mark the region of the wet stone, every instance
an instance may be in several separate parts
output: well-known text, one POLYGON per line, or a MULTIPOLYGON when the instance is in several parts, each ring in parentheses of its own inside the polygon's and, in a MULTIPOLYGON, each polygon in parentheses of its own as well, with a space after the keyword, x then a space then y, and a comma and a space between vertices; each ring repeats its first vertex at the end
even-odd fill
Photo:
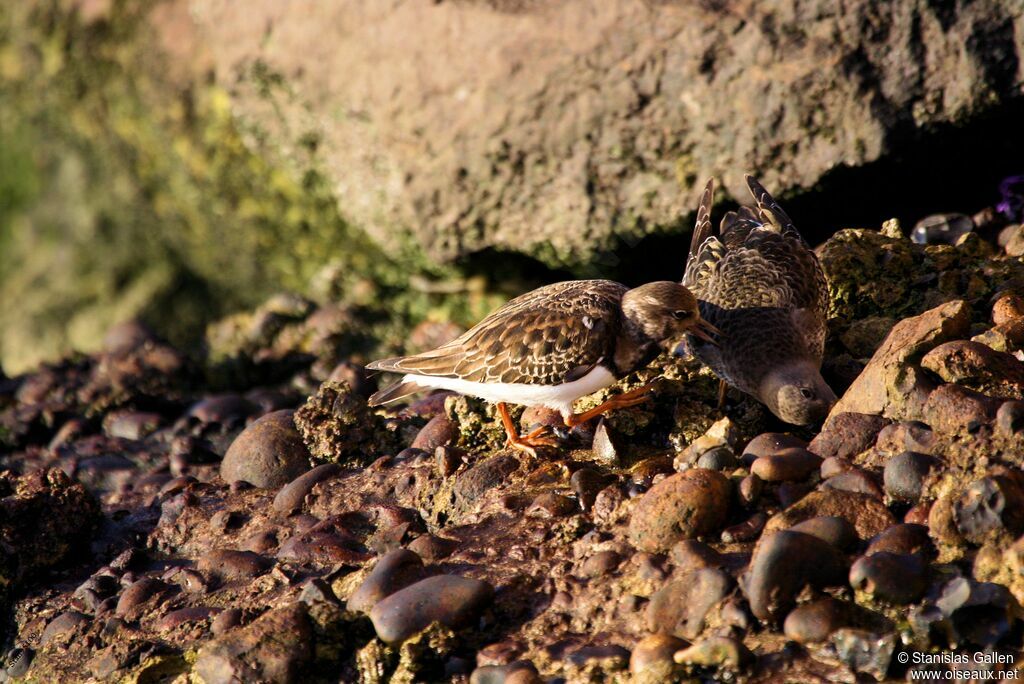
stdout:
POLYGON ((821 478, 826 480, 851 470, 855 468, 852 462, 844 458, 838 457, 829 457, 822 462, 820 469, 821 478))
POLYGON ((699 666, 722 668, 732 670, 737 670, 745 668, 754 661, 755 656, 739 639, 725 636, 714 636, 698 642, 676 653, 673 659, 678 663, 699 666))
POLYGON ((775 620, 786 614, 793 606, 796 597, 804 587, 809 585, 818 588, 843 585, 846 580, 845 560, 834 546, 814 536, 790 530, 783 530, 761 539, 753 554, 748 573, 744 579, 743 588, 748 598, 752 613, 761 620, 775 620))
POLYGON ((742 455, 743 461, 749 464, 758 458, 776 453, 789 448, 806 448, 808 443, 797 437, 783 433, 762 433, 751 440, 746 446, 742 455))
POLYGON ((1000 405, 996 415, 996 428, 1002 434, 1008 436, 1014 436, 1020 434, 1024 429, 1024 402, 1020 401, 1007 401, 1000 405))
POLYGON ((555 518, 568 516, 578 511, 578 506, 574 500, 556 492, 547 491, 540 494, 535 498, 527 510, 527 514, 537 515, 541 517, 548 517, 555 518))
POLYGON ((832 489, 827 489, 812 492, 770 519, 766 527, 766 532, 788 528, 811 517, 832 516, 844 518, 852 524, 861 539, 871 538, 897 522, 892 514, 882 503, 871 497, 861 494, 832 489))
POLYGON ((837 475, 824 482, 822 487, 868 495, 879 500, 884 499, 882 490, 872 477, 866 472, 860 469, 854 469, 837 475))
POLYGON ((751 541, 757 538, 761 533, 767 520, 767 515, 763 512, 759 511, 743 522, 725 529, 722 533, 721 538, 723 542, 730 543, 751 541))
POLYGON ((492 489, 500 486, 505 483, 508 477, 519 469, 519 461, 513 456, 509 454, 499 454, 477 464, 465 471, 457 477, 454 491, 457 498, 466 504, 470 504, 492 489))
POLYGON ((992 535, 1004 531, 1014 535, 1019 534, 1024 528, 1024 493, 1019 485, 1008 477, 986 477, 969 484, 953 504, 953 517, 957 528, 964 538, 973 543, 980 544, 992 535))
POLYGON ((317 484, 341 475, 343 471, 339 465, 332 463, 328 463, 317 466, 299 476, 286 485, 278 492, 273 501, 273 508, 279 512, 288 515, 302 509, 306 497, 317 484))
POLYGON ((924 408, 924 416, 929 425, 941 433, 973 433, 982 427, 993 423, 1001 402, 965 387, 953 384, 945 384, 930 393, 924 408))
POLYGON ((418 555, 419 557, 428 562, 435 562, 443 559, 449 556, 458 546, 458 542, 454 540, 446 539, 429 534, 425 534, 418 537, 408 544, 407 548, 418 555))
POLYGON ((706 568, 692 573, 679 580, 671 581, 652 595, 645 614, 646 625, 650 631, 670 634, 689 639, 699 636, 703 630, 706 617, 713 608, 726 597, 732 586, 732 578, 723 571, 713 568, 706 568))
POLYGON ((685 574, 705 568, 715 568, 722 567, 724 563, 722 556, 716 550, 704 543, 694 540, 683 540, 673 545, 669 553, 670 559, 675 567, 681 572, 685 574))
POLYGON ((926 454, 910 451, 905 451, 893 457, 886 463, 883 473, 883 478, 885 490, 888 495, 898 500, 914 502, 919 500, 924 490, 925 483, 929 473, 938 463, 935 458, 926 454))
POLYGON ((742 505, 749 508, 757 504, 763 490, 763 480, 755 475, 749 475, 741 479, 737 488, 737 495, 739 500, 742 505))
POLYGON ((839 660, 854 672, 869 675, 877 681, 882 681, 888 672, 897 643, 897 634, 877 634, 866 630, 849 628, 841 628, 832 634, 831 643, 839 660))
POLYGON ((816 537, 820 540, 832 545, 838 549, 848 549, 859 541, 857 537, 857 531, 849 520, 833 515, 824 515, 819 517, 807 519, 794 525, 790 529, 816 537))
POLYGON ((421 449, 432 454, 437 447, 450 446, 456 442, 459 436, 459 429, 456 423, 443 414, 433 416, 417 434, 411 445, 412 448, 421 449))
POLYGON ((720 446, 711 449, 701 455, 697 461, 697 467, 706 469, 723 471, 732 469, 738 466, 739 460, 731 448, 727 446, 720 446))
POLYGON ((368 613, 380 600, 422 578, 425 572, 421 558, 415 553, 404 549, 398 549, 381 556, 369 574, 350 596, 347 602, 347 610, 368 613))
POLYGON ((243 551, 228 549, 215 549, 200 557, 197 563, 197 568, 200 572, 226 582, 251 579, 268 571, 272 565, 272 561, 252 551, 243 551))
POLYGON ((870 540, 864 555, 870 555, 880 552, 886 552, 898 554, 916 554, 928 559, 935 556, 935 549, 926 525, 902 523, 889 528, 870 540))
POLYGON ((375 604, 369 615, 379 637, 386 643, 399 643, 424 629, 435 621, 453 629, 464 626, 476 618, 484 607, 491 601, 494 591, 490 584, 482 581, 453 575, 442 575, 424 579, 384 598, 375 604))
POLYGON ((906 604, 914 602, 922 596, 927 586, 926 576, 927 568, 921 556, 914 554, 895 554, 884 550, 868 556, 863 556, 856 560, 850 569, 849 578, 850 585, 856 590, 869 595, 873 598, 897 604, 906 604))
POLYGON ((69 639, 80 629, 92 622, 89 617, 77 611, 67 611, 59 615, 49 622, 43 632, 40 638, 40 644, 44 646, 59 638, 69 639))
POLYGON ((244 481, 260 488, 276 488, 284 485, 309 469, 309 453, 293 422, 294 411, 284 410, 266 415, 251 424, 232 442, 221 464, 221 477, 225 482, 244 481))
POLYGON ((671 674, 674 653, 687 647, 689 643, 674 636, 663 634, 655 634, 644 637, 634 647, 631 653, 629 668, 630 672, 634 674, 649 673, 653 675, 660 675, 662 681, 669 681, 671 674))
POLYGON ((159 580, 151 578, 142 578, 130 585, 120 596, 116 605, 115 613, 119 616, 134 620, 142 611, 145 604, 154 599, 165 596, 169 589, 168 585, 159 580))
POLYGON ((974 230, 974 223, 971 217, 963 214, 953 213, 931 215, 921 219, 917 222, 911 232, 910 237, 913 242, 925 245, 955 245, 960 238, 974 230))
POLYGON ((851 459, 873 445, 881 429, 891 421, 878 415, 859 413, 845 412, 832 415, 827 421, 821 432, 807 445, 807 449, 823 458, 837 457, 851 459))
POLYGON ((159 619, 154 625, 154 629, 159 632, 165 632, 170 631, 184 624, 188 624, 208 621, 211 617, 219 612, 220 609, 201 606, 182 608, 171 612, 159 619))
POLYGON ((817 455, 805 449, 797 448, 788 448, 775 453, 757 458, 751 466, 751 473, 768 482, 801 481, 820 469, 822 459, 817 455))
POLYGON ((784 622, 783 630, 787 638, 802 644, 825 642, 833 632, 846 625, 846 610, 844 604, 832 598, 825 598, 798 606, 788 614, 784 622))
POLYGON ((583 509, 587 511, 591 510, 599 492, 616 479, 613 475, 602 473, 594 469, 585 467, 574 472, 570 478, 570 486, 577 496, 583 509))
POLYGON ((536 668, 529 660, 519 660, 503 665, 487 665, 475 668, 470 677, 470 684, 540 684, 542 680, 536 668))
POLYGON ((211 632, 215 635, 221 635, 240 625, 242 621, 243 614, 241 610, 236 608, 231 608, 225 610, 217 615, 213 620, 211 624, 211 632))
POLYGON ((633 509, 629 525, 629 540, 638 548, 650 552, 668 551, 675 542, 708 534, 720 528, 727 519, 731 494, 729 481, 718 472, 704 469, 692 469, 671 476, 653 486, 640 500, 633 509))
POLYGON ((604 550, 596 553, 589 557, 583 564, 580 571, 581 576, 589 578, 594 578, 606 575, 615 571, 622 561, 621 555, 612 550, 604 550))

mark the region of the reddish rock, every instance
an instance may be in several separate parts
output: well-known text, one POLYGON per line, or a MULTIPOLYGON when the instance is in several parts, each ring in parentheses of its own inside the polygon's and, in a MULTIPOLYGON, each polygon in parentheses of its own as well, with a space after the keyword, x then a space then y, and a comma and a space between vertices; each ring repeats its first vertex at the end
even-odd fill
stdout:
POLYGON ((640 500, 632 510, 629 527, 629 538, 636 547, 651 552, 666 552, 679 540, 694 538, 718 530, 726 521, 730 505, 731 494, 729 481, 721 474, 716 471, 701 469, 692 469, 671 476, 654 485, 640 500))

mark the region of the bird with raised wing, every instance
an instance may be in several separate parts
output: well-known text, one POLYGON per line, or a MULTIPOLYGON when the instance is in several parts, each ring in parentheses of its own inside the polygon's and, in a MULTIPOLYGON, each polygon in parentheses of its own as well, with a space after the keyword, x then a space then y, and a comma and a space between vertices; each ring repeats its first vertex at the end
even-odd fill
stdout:
POLYGON ((371 396, 370 405, 383 405, 425 389, 443 389, 478 397, 497 404, 510 446, 535 454, 535 447, 554 445, 550 431, 544 427, 520 437, 506 405, 546 406, 560 412, 567 427, 572 427, 611 410, 634 405, 646 399, 649 385, 614 396, 591 410, 576 415, 572 406, 576 400, 608 386, 645 365, 689 332, 711 345, 717 330, 701 318, 695 296, 680 283, 664 281, 649 283, 632 289, 610 280, 578 280, 547 285, 519 296, 490 314, 463 335, 437 349, 410 356, 378 360, 366 368, 405 374, 400 382, 371 396))
POLYGON ((757 208, 743 207, 724 216, 716 234, 710 219, 715 181, 709 179, 700 202, 683 283, 699 298, 701 316, 722 331, 721 344, 711 345, 698 338, 689 342, 694 354, 717 374, 722 382, 720 401, 724 396, 726 382, 761 401, 780 419, 799 426, 821 423, 837 398, 820 373, 825 343, 828 298, 826 281, 819 261, 775 199, 749 174, 745 179, 757 208))

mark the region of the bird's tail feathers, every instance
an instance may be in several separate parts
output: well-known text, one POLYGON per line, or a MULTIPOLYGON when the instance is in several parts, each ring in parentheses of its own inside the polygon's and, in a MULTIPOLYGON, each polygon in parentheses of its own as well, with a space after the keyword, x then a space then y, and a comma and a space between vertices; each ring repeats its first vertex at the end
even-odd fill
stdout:
POLYGON ((417 392, 422 391, 424 388, 414 382, 399 382, 373 394, 368 400, 369 406, 378 406, 397 401, 417 392))

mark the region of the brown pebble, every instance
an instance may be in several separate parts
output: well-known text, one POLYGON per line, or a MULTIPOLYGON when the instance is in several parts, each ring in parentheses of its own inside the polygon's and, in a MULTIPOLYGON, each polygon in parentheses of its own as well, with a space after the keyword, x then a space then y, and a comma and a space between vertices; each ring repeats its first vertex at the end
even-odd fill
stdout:
POLYGON ((285 515, 289 515, 302 508, 306 497, 317 484, 342 475, 343 469, 336 463, 326 463, 318 466, 299 476, 283 487, 274 498, 272 505, 275 510, 285 515))
POLYGON ((992 313, 992 321, 997 325, 1001 325, 1015 319, 1024 317, 1024 297, 1014 293, 1007 293, 1000 296, 993 306, 992 313))
POLYGON ((157 632, 164 632, 169 631, 183 624, 207 621, 210 617, 219 613, 219 608, 201 607, 188 607, 179 609, 171 612, 161 618, 153 625, 157 632))
POLYGON ((582 565, 580 574, 584 577, 591 578, 601 577, 615 571, 622 560, 618 553, 612 550, 604 550, 596 553, 589 557, 582 565))
POLYGON ((220 635, 241 624, 243 614, 242 610, 235 608, 229 608, 216 615, 211 624, 211 632, 215 635, 220 635))
POLYGON ((453 575, 441 575, 424 579, 394 593, 376 603, 369 614, 378 636, 383 641, 390 644, 399 643, 426 628, 435 621, 451 628, 458 628, 473 620, 491 600, 494 594, 493 586, 484 581, 453 575))
POLYGON ((543 517, 550 517, 555 518, 567 516, 579 511, 578 506, 574 500, 555 492, 548 491, 540 494, 535 498, 527 511, 528 514, 539 515, 543 517))
POLYGON ((846 612, 846 605, 829 597, 798 606, 788 614, 784 622, 783 630, 787 638, 802 644, 824 642, 837 629, 847 625, 846 612))
POLYGON ((450 555, 458 546, 458 541, 447 539, 428 534, 423 534, 412 541, 406 546, 409 550, 414 552, 424 560, 428 562, 434 562, 442 560, 450 555))
POLYGON ((459 438, 459 426, 442 413, 430 419, 427 423, 417 434, 411 446, 412 448, 421 449, 429 453, 433 453, 437 447, 450 446, 459 438))
POLYGON ((228 549, 215 549, 199 557, 197 564, 199 571, 224 581, 251 579, 269 570, 272 564, 271 560, 251 551, 243 551, 228 549))
POLYGON ((872 477, 862 469, 854 469, 834 476, 822 483, 823 487, 868 495, 880 501, 884 498, 882 490, 872 477))
POLYGON ((232 443, 222 461, 220 471, 222 479, 226 482, 245 481, 259 488, 272 488, 281 487, 309 469, 309 453, 293 422, 294 410, 282 410, 265 415, 248 426, 232 443))
POLYGON ((168 585, 161 581, 153 578, 144 577, 131 584, 119 597, 115 610, 116 615, 132 619, 137 617, 143 605, 152 599, 164 596, 169 589, 168 585))
POLYGON ((855 467, 852 462, 844 458, 838 457, 830 457, 821 462, 820 472, 822 479, 826 480, 830 478, 851 470, 855 467))
POLYGON ((768 482, 800 481, 805 479, 820 468, 822 459, 806 449, 798 448, 788 448, 770 455, 762 456, 756 459, 751 466, 751 473, 768 482))
POLYGON ((633 509, 629 525, 629 539, 638 548, 651 552, 667 551, 678 541, 710 533, 720 528, 727 519, 730 507, 731 489, 729 480, 719 472, 695 468, 671 476, 655 485, 644 495, 633 509))
POLYGON ((783 433, 763 433, 753 438, 743 450, 743 460, 749 464, 758 458, 777 453, 782 450, 790 448, 805 448, 808 443, 797 437, 783 433))
POLYGON ((631 673, 637 674, 656 671, 662 673, 662 681, 667 681, 671 678, 674 652, 689 647, 689 643, 677 637, 665 634, 654 634, 643 638, 635 645, 631 654, 629 668, 631 673))
POLYGON ((421 558, 414 552, 404 549, 397 549, 382 555, 371 571, 348 599, 346 609, 355 612, 369 613, 379 601, 422 578, 425 572, 421 558))

